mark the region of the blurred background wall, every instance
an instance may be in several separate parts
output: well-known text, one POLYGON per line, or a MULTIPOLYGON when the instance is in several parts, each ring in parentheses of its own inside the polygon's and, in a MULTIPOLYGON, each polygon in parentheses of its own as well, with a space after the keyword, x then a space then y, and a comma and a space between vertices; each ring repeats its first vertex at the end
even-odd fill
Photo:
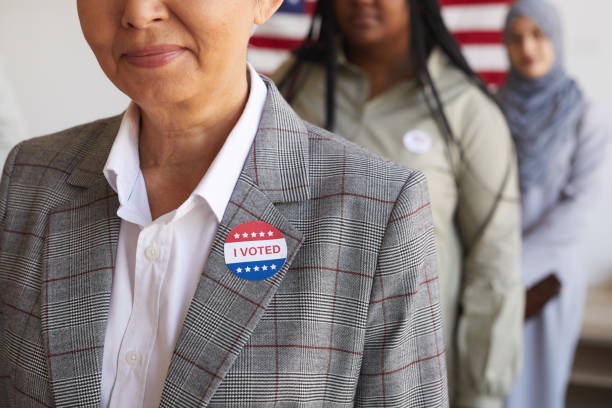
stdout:
MULTIPOLYGON (((115 89, 100 70, 81 34, 74 0, 41 1, 37 0, 2 0, 0 11, 0 72, 4 72, 12 86, 18 106, 26 122, 26 133, 29 137, 53 132, 81 123, 116 114, 124 110, 128 103, 127 97, 115 89)), ((612 2, 608 0, 551 0, 560 6, 564 23, 566 43, 566 57, 568 69, 579 81, 590 98, 606 104, 612 121, 612 48, 605 39, 612 38, 612 2)), ((612 252, 609 248, 609 243, 612 239, 612 212, 602 211, 602 219, 590 239, 589 255, 585 262, 585 273, 589 273, 592 284, 612 280, 612 252)), ((606 193, 604 209, 612 207, 612 187, 606 193)))

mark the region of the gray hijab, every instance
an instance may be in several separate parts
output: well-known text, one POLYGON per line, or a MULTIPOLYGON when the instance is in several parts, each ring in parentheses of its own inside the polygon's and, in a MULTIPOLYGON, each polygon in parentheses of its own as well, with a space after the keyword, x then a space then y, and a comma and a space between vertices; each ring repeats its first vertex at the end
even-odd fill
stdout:
POLYGON ((506 20, 504 35, 506 39, 514 19, 520 16, 525 16, 535 21, 544 35, 553 42, 555 53, 555 62, 550 72, 544 76, 536 79, 525 78, 511 67, 506 84, 501 88, 498 97, 508 121, 517 149, 521 190, 525 191, 535 184, 546 183, 554 174, 553 165, 557 156, 571 140, 571 135, 575 130, 584 108, 584 97, 574 80, 567 76, 564 68, 562 38, 560 19, 556 8, 545 0, 518 0, 511 8, 506 20))

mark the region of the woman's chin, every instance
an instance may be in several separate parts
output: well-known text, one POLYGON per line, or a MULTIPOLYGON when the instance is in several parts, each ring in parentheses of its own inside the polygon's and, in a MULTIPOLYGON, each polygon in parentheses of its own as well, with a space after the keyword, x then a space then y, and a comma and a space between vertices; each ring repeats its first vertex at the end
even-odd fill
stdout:
POLYGON ((194 97, 194 91, 195 87, 172 83, 164 82, 158 82, 121 89, 121 90, 141 107, 149 107, 169 105, 173 105, 184 101, 194 97))

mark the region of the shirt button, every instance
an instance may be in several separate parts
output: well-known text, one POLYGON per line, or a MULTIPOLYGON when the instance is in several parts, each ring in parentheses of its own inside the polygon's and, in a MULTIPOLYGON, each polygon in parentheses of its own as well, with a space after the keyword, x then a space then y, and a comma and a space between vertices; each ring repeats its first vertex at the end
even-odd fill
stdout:
POLYGON ((126 360, 129 365, 136 365, 140 363, 141 357, 140 353, 136 351, 131 351, 126 354, 126 360))
POLYGON ((155 244, 151 245, 145 249, 145 257, 150 261, 155 261, 159 259, 160 253, 159 249, 158 248, 155 244))

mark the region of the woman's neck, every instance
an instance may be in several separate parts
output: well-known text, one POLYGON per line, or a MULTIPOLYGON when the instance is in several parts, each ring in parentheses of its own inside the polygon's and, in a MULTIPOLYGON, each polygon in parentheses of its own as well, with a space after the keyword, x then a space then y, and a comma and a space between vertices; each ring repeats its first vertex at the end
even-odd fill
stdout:
POLYGON ((242 80, 216 88, 216 92, 204 92, 201 97, 175 104, 151 106, 141 106, 141 125, 139 141, 140 166, 145 180, 151 213, 154 219, 179 207, 190 195, 204 175, 223 146, 229 134, 241 116, 248 100, 249 90, 248 71, 247 76, 241 75, 242 80))
POLYGON ((382 46, 376 45, 365 47, 358 47, 349 45, 345 45, 345 52, 349 61, 358 66, 365 72, 368 77, 370 84, 370 92, 369 99, 373 99, 398 83, 403 80, 410 79, 414 77, 411 61, 409 41, 400 41, 398 44, 382 46))
POLYGON ((242 75, 242 80, 228 86, 219 88, 210 92, 203 92, 189 100, 178 103, 152 106, 141 106, 141 124, 139 142, 140 161, 142 168, 164 166, 196 160, 200 160, 212 155, 213 159, 240 117, 248 99, 249 90, 248 71, 246 76, 242 75))

